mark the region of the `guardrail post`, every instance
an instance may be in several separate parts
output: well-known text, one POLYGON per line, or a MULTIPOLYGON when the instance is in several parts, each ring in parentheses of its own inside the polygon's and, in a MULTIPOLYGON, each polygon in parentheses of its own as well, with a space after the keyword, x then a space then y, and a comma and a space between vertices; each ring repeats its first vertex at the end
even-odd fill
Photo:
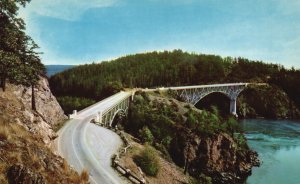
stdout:
POLYGON ((101 125, 102 122, 102 117, 103 113, 104 112, 100 111, 97 116, 99 117, 99 120, 98 120, 101 125))
POLYGON ((126 169, 125 172, 125 176, 128 177, 131 175, 131 170, 130 169, 126 169))
POLYGON ((77 113, 77 110, 73 110, 73 114, 69 114, 69 119, 74 119, 72 118, 76 117, 77 113))
POLYGON ((131 98, 132 102, 134 99, 135 91, 132 91, 131 98))

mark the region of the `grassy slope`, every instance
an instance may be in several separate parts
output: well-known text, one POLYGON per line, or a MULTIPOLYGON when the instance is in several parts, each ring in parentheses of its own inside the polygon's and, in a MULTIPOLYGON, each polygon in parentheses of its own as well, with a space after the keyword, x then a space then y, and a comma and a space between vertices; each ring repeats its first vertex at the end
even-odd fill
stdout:
POLYGON ((41 138, 28 132, 24 127, 15 123, 7 123, 1 116, 0 123, 0 144, 1 142, 0 151, 1 152, 0 159, 0 183, 3 184, 8 183, 7 173, 10 167, 16 165, 22 165, 36 174, 43 176, 45 183, 85 183, 84 179, 81 178, 74 170, 70 169, 68 165, 64 159, 53 154, 50 149, 46 147, 43 143, 41 138))

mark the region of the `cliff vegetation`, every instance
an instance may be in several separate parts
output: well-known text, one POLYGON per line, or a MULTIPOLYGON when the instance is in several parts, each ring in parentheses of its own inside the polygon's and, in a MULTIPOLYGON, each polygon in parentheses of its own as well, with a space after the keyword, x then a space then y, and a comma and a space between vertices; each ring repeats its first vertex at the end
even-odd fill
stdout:
MULTIPOLYGON (((214 107, 212 112, 198 109, 190 105, 156 93, 151 94, 141 93, 136 95, 133 103, 130 108, 128 120, 123 126, 125 130, 145 143, 153 146, 163 154, 165 158, 182 168, 184 173, 188 173, 200 182, 225 183, 243 182, 247 176, 251 174, 251 167, 259 165, 257 154, 249 149, 245 137, 241 132, 237 121, 232 117, 222 118, 219 114, 218 109, 214 107)), ((143 170, 147 174, 151 176, 156 175, 160 168, 155 161, 151 161, 148 165, 146 161, 156 159, 150 157, 148 153, 141 152, 136 162, 143 170)))

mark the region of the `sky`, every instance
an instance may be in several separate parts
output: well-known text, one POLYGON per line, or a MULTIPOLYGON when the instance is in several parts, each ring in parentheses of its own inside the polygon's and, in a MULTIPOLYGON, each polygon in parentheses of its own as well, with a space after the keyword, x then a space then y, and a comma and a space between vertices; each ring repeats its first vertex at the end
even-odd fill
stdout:
POLYGON ((236 57, 243 57, 253 60, 259 60, 283 65, 287 67, 293 67, 300 68, 300 0, 33 0, 25 8, 21 8, 19 15, 25 20, 27 27, 26 31, 40 47, 42 62, 46 64, 82 64, 114 59, 126 55, 138 53, 179 49, 189 52, 236 57))

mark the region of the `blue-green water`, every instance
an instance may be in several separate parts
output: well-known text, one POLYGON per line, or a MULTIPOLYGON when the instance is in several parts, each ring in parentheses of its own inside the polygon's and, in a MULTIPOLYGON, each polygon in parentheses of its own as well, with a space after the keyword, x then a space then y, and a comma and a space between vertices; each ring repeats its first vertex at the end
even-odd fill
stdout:
POLYGON ((241 124, 247 138, 250 148, 258 152, 259 157, 262 162, 260 167, 254 167, 252 171, 252 175, 248 177, 246 184, 300 184, 300 122, 283 120, 274 121, 270 120, 262 120, 255 119, 251 120, 243 120, 241 124))

